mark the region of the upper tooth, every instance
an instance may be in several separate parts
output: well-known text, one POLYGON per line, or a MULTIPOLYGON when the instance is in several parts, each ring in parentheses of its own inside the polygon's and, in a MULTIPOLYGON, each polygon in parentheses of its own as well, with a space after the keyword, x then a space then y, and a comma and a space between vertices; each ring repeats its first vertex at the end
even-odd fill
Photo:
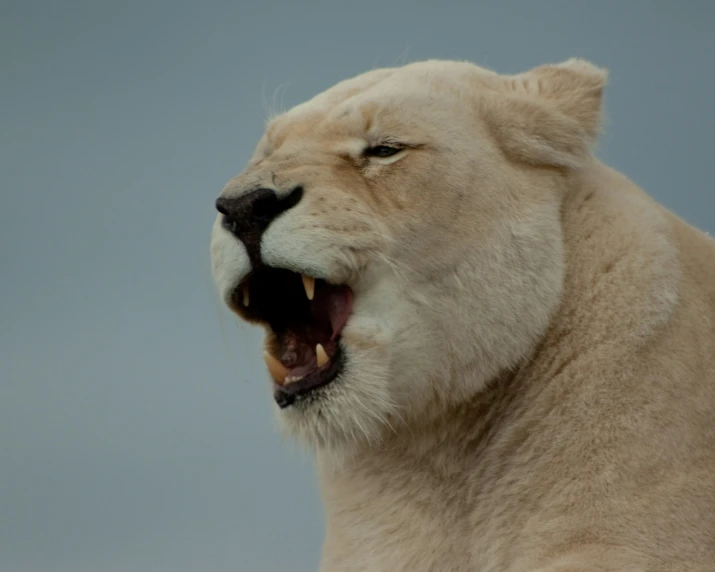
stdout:
POLYGON ((249 288, 248 285, 244 285, 242 289, 242 302, 245 308, 249 306, 250 298, 249 288))
POLYGON ((315 289, 315 279, 306 275, 302 275, 302 280, 305 291, 308 299, 313 301, 315 289))
POLYGON ((268 368, 269 372, 276 383, 282 385, 285 383, 287 374, 289 370, 277 359, 267 351, 264 351, 264 359, 268 368))
POLYGON ((322 345, 317 343, 316 348, 316 353, 317 367, 321 367, 329 361, 329 358, 322 345))

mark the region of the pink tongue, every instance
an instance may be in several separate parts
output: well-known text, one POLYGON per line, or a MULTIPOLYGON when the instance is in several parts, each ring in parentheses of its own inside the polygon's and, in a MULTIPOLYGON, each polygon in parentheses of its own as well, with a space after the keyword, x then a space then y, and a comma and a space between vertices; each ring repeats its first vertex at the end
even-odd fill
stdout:
POLYGON ((335 341, 344 327, 350 315, 352 308, 352 292, 350 288, 345 286, 326 288, 327 297, 326 301, 328 318, 329 318, 332 329, 331 341, 335 341))
POLYGON ((315 369, 317 364, 314 359, 312 361, 306 364, 290 369, 286 375, 286 377, 303 377, 315 369))

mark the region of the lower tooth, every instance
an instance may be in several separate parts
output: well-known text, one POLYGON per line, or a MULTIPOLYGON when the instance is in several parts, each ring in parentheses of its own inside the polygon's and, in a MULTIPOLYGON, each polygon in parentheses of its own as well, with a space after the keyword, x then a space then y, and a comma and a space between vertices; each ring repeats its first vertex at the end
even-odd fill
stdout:
POLYGON ((321 344, 316 344, 316 355, 317 367, 321 367, 326 364, 330 360, 326 352, 321 344))
POLYGON ((290 376, 285 378, 284 383, 287 384, 293 383, 298 381, 302 379, 304 377, 302 376, 290 376))
POLYGON ((287 382, 285 380, 286 375, 289 370, 277 359, 268 352, 264 350, 264 358, 268 369, 275 382, 281 385, 287 382))

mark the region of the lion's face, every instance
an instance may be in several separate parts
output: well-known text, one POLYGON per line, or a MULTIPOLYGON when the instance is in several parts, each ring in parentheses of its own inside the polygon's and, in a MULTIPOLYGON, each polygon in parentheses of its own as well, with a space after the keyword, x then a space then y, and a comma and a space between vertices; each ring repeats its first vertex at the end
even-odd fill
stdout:
POLYGON ((223 301, 239 315, 266 328, 266 359, 280 418, 286 430, 312 445, 329 446, 373 438, 470 398, 495 376, 527 357, 544 333, 560 300, 564 269, 559 213, 563 178, 586 154, 599 109, 588 115, 590 99, 599 99, 604 74, 586 64, 574 61, 507 78, 466 63, 431 61, 371 72, 342 83, 271 121, 247 168, 228 183, 216 204, 220 212, 213 227, 211 251, 214 276, 223 301), (563 78, 572 79, 574 90, 563 92, 563 78), (581 107, 571 101, 579 88, 581 107))

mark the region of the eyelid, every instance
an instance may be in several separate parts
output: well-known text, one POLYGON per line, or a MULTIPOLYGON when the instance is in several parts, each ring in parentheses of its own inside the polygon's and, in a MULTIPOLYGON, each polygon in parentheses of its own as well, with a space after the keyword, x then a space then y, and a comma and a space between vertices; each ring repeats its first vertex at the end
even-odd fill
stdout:
POLYGON ((387 138, 381 139, 375 142, 375 144, 369 146, 374 147, 380 146, 397 147, 402 148, 404 144, 399 140, 394 138, 388 137, 387 138))

